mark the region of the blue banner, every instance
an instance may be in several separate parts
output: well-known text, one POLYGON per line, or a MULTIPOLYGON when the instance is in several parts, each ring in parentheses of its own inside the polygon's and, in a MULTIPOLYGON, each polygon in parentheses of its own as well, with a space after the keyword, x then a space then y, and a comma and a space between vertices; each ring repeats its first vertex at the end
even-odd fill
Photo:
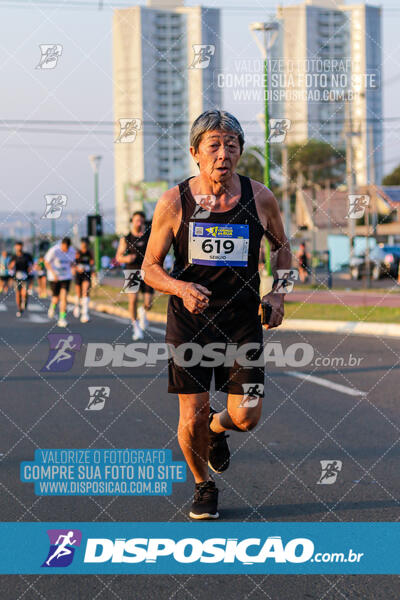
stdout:
POLYGON ((71 523, 32 523, 11 522, 0 524, 0 574, 268 574, 400 574, 400 523, 311 523, 301 522, 237 523, 233 522, 171 523, 100 523, 75 522, 71 523))

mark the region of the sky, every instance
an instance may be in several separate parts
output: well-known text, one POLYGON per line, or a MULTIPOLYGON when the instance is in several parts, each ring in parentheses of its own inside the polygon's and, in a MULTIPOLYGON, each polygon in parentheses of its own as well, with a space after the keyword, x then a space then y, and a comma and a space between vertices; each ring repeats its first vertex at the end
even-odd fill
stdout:
MULTIPOLYGON (((113 121, 112 88, 112 10, 105 0, 103 10, 98 10, 98 0, 70 0, 69 7, 52 8, 42 3, 33 6, 18 0, 0 0, 0 34, 1 120, 48 120, 113 121), (35 69, 40 57, 39 44, 54 43, 63 44, 63 53, 56 68, 51 70, 35 69), (75 7, 74 2, 82 2, 86 5, 75 7)), ((61 124, 53 134, 43 133, 40 124, 30 127, 34 132, 22 128, 16 133, 0 121, 0 162, 1 166, 0 213, 26 214, 43 211, 45 194, 67 194, 69 210, 83 213, 91 210, 93 198, 93 173, 87 156, 92 153, 103 155, 100 171, 100 200, 102 209, 111 215, 114 205, 113 174, 113 137, 110 126, 99 127, 96 135, 86 126, 84 135, 79 127, 74 134, 66 133, 61 124)), ((400 35, 400 5, 394 0, 383 0, 382 5, 383 60, 384 172, 389 172, 400 163, 400 35)), ((259 59, 259 52, 249 32, 248 25, 253 21, 267 20, 274 15, 277 3, 270 0, 250 0, 247 7, 241 9, 238 1, 218 0, 218 2, 205 2, 205 6, 216 6, 222 9, 222 64, 225 71, 235 59, 259 59)), ((245 103, 235 103, 228 91, 224 98, 224 107, 244 121, 253 120, 257 110, 245 103)), ((259 137, 258 124, 254 124, 245 132, 250 141, 259 137)), ((187 5, 199 4, 186 0, 187 5)))

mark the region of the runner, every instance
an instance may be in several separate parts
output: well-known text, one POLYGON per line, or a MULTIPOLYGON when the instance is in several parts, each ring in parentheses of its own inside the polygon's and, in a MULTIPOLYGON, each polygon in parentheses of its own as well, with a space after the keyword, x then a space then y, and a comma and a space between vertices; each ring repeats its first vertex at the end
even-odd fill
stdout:
MULTIPOLYGON (((277 201, 271 192, 262 184, 234 172, 243 149, 244 135, 237 119, 225 111, 211 110, 200 115, 192 125, 190 139, 192 156, 199 167, 200 175, 188 179, 164 193, 157 204, 153 220, 152 230, 143 266, 146 283, 170 296, 167 318, 166 341, 175 347, 175 356, 169 360, 169 379, 168 392, 179 394, 180 414, 178 430, 179 443, 195 481, 195 494, 189 517, 195 519, 218 518, 218 491, 207 467, 219 474, 227 469, 230 459, 226 430, 246 432, 254 428, 260 419, 264 384, 264 368, 258 364, 243 368, 233 359, 228 366, 207 367, 199 363, 184 367, 178 349, 184 343, 193 343, 202 347, 213 342, 235 344, 239 347, 254 342, 253 358, 260 358, 263 340, 261 322, 258 312, 260 307, 258 262, 262 235, 266 235, 271 246, 273 272, 291 267, 291 253, 284 232, 277 201), (217 201, 206 219, 192 221, 196 205, 194 196, 214 193, 217 201), (228 393, 227 407, 219 413, 209 406, 210 385, 213 372, 215 376, 215 390, 228 393), (161 266, 172 244, 175 252, 175 265, 170 277, 161 266), (246 402, 246 389, 259 390, 258 401, 246 402)), ((283 318, 284 294, 273 293, 278 281, 275 274, 274 289, 262 299, 262 306, 270 311, 269 320, 262 321, 271 328, 279 326, 283 318)))
POLYGON ((89 320, 89 298, 91 283, 91 277, 94 270, 94 259, 90 247, 88 238, 84 237, 81 240, 80 248, 76 253, 76 264, 75 283, 76 293, 78 301, 74 309, 73 314, 77 319, 81 315, 80 321, 86 324, 89 320))
POLYGON ((72 277, 72 272, 71 268, 75 262, 76 251, 71 246, 71 239, 65 236, 60 243, 55 245, 48 250, 44 258, 47 275, 52 294, 51 303, 48 312, 49 318, 54 318, 55 310, 59 302, 59 314, 58 327, 66 327, 68 324, 66 320, 67 297, 72 277))
POLYGON ((306 283, 308 279, 309 271, 309 260, 311 257, 307 251, 305 242, 302 242, 299 247, 299 249, 296 255, 298 263, 299 271, 299 277, 302 283, 306 283))
MULTIPOLYGON (((122 265, 124 270, 133 270, 138 271, 142 269, 142 263, 146 250, 150 234, 150 228, 145 229, 145 215, 142 211, 137 211, 132 214, 130 225, 130 233, 120 239, 116 255, 116 260, 122 265)), ((129 293, 129 311, 132 322, 133 330, 133 340, 143 339, 143 332, 148 326, 147 313, 151 308, 153 298, 154 290, 141 279, 138 291, 129 293), (139 290, 144 296, 144 305, 137 309, 138 295, 139 290)))
POLYGON ((9 272, 13 272, 13 276, 15 281, 15 293, 17 308, 16 317, 21 317, 28 304, 28 293, 27 295, 30 274, 32 269, 33 260, 31 254, 27 253, 23 251, 23 242, 19 241, 14 244, 15 253, 11 258, 8 267, 9 272))
POLYGON ((39 256, 34 265, 34 269, 37 277, 38 289, 38 297, 41 299, 47 298, 47 285, 46 270, 44 258, 44 253, 40 252, 39 256))
POLYGON ((8 266, 9 266, 10 258, 6 250, 2 250, 0 257, 0 293, 6 294, 9 288, 10 276, 8 266))

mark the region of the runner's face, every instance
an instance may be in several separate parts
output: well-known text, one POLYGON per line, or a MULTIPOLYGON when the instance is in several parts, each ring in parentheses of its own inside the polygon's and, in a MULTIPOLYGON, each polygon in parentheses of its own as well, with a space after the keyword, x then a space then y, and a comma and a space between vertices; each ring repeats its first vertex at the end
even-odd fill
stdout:
POLYGON ((18 244, 16 244, 15 247, 15 251, 17 255, 20 255, 22 252, 22 245, 18 244))
POLYGON ((138 232, 142 230, 144 225, 144 221, 143 217, 139 215, 136 215, 132 218, 131 223, 131 227, 132 231, 134 231, 138 232))
POLYGON ((61 245, 61 249, 63 252, 67 252, 69 248, 69 246, 67 244, 63 243, 61 245))
POLYGON ((191 147, 191 153, 193 157, 199 165, 201 173, 208 175, 211 180, 223 183, 230 179, 235 171, 236 166, 240 158, 240 146, 237 133, 231 132, 227 132, 215 130, 206 132, 202 137, 197 152, 191 147))

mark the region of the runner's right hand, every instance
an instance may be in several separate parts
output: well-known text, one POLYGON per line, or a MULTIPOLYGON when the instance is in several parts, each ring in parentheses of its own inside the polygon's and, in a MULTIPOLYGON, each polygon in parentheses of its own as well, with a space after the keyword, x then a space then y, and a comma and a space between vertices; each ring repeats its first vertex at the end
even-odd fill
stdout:
POLYGON ((202 312, 208 306, 209 300, 209 296, 211 296, 211 291, 205 287, 199 284, 193 283, 186 283, 180 295, 183 301, 185 308, 190 312, 194 314, 198 314, 202 312))

